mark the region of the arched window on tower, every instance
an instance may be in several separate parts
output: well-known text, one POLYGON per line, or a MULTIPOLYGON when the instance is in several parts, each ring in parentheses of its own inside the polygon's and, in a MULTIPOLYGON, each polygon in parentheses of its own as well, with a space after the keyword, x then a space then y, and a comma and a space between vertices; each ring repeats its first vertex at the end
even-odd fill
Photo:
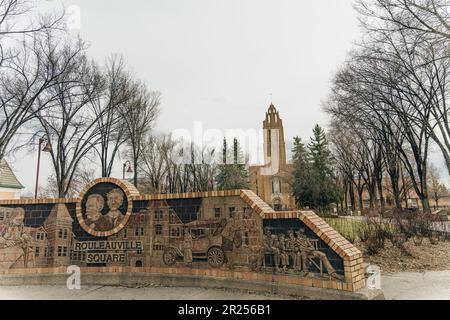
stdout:
POLYGON ((278 177, 274 177, 272 180, 272 193, 275 194, 280 194, 281 192, 281 182, 279 178, 278 177))
POLYGON ((270 158, 271 155, 271 153, 272 141, 271 131, 269 128, 268 133, 268 139, 267 150, 267 154, 270 158))

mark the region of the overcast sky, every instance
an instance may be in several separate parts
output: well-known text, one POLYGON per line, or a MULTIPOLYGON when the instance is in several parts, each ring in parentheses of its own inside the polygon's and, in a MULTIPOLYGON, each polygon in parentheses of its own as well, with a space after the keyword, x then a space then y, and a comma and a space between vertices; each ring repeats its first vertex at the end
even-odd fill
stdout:
MULTIPOLYGON (((321 111, 320 104, 327 96, 332 75, 343 61, 359 34, 358 22, 350 0, 167 0, 65 0, 65 5, 80 12, 80 34, 90 45, 89 55, 102 62, 110 53, 119 53, 123 55, 137 76, 145 80, 149 87, 162 93, 161 114, 157 123, 157 130, 167 132, 182 129, 193 130, 195 121, 201 121, 204 130, 217 129, 224 132, 228 129, 260 129, 272 94, 274 103, 284 121, 286 138, 289 148, 293 136, 298 135, 307 140, 315 123, 326 126, 328 119, 321 111)), ((32 155, 20 155, 13 164, 19 178, 27 188, 25 193, 33 190, 36 156, 32 155)), ((44 158, 41 171, 43 182, 52 170, 49 161, 44 158)), ((121 160, 113 175, 121 177, 121 160)), ((435 156, 437 164, 441 165, 441 159, 435 156)))

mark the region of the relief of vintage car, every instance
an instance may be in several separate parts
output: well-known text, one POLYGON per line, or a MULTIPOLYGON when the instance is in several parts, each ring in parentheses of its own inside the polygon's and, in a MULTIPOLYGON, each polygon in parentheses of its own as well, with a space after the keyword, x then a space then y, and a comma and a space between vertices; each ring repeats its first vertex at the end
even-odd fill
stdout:
MULTIPOLYGON (((224 226, 224 222, 220 220, 211 220, 207 221, 195 221, 182 226, 183 235, 187 232, 189 232, 192 238, 192 247, 189 249, 192 250, 192 258, 197 261, 207 261, 210 266, 214 268, 219 268, 226 262, 225 253, 223 247, 223 238, 221 231, 224 226)), ((164 251, 162 259, 165 265, 170 266, 174 265, 178 261, 183 261, 185 254, 185 247, 183 237, 179 238, 171 238, 164 251)))

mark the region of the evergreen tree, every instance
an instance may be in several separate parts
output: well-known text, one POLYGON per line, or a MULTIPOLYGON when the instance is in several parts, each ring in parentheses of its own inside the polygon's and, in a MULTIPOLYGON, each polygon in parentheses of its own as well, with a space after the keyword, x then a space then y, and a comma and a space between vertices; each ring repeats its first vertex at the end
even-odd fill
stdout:
POLYGON ((325 132, 319 125, 316 125, 313 130, 313 137, 310 138, 311 141, 308 147, 314 169, 320 177, 321 179, 325 179, 333 174, 332 164, 332 160, 331 151, 329 150, 328 143, 325 132))
POLYGON ((236 166, 239 162, 240 150, 238 141, 235 137, 233 143, 233 157, 234 163, 236 166))
POLYGON ((292 150, 293 158, 293 175, 294 179, 293 184, 293 194, 295 198, 298 205, 302 207, 309 207, 313 206, 312 195, 310 186, 311 184, 311 176, 310 178, 311 170, 308 152, 306 149, 305 145, 299 137, 294 137, 294 146, 292 150))
POLYGON ((293 190, 294 196, 298 204, 303 207, 309 207, 321 210, 328 208, 332 203, 336 203, 339 198, 338 188, 335 181, 333 169, 333 161, 324 130, 317 124, 313 131, 313 135, 306 149, 300 138, 296 137, 294 141, 293 155, 294 169, 293 176, 294 174, 293 190))
POLYGON ((245 162, 237 139, 234 139, 233 144, 233 164, 228 164, 228 155, 227 142, 225 138, 222 151, 223 162, 218 168, 218 173, 216 177, 216 183, 219 190, 250 189, 249 178, 249 174, 247 169, 246 160, 245 162))
POLYGON ((225 138, 224 138, 223 142, 222 155, 222 164, 227 164, 228 152, 227 142, 225 138))

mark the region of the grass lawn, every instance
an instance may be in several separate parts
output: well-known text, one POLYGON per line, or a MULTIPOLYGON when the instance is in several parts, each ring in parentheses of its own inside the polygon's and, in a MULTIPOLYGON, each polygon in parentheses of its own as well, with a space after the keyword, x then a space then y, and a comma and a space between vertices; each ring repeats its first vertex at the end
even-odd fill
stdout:
POLYGON ((359 221, 351 219, 341 218, 325 218, 324 220, 334 229, 338 232, 348 240, 353 243, 357 239, 361 229, 367 226, 367 223, 364 221, 359 221))
MULTIPOLYGON (((363 234, 367 235, 367 233, 373 234, 375 226, 367 221, 365 220, 356 220, 345 218, 323 218, 327 223, 349 241, 353 243, 363 234)), ((385 230, 394 231, 394 227, 395 228, 392 224, 384 223, 380 227, 385 230)))

